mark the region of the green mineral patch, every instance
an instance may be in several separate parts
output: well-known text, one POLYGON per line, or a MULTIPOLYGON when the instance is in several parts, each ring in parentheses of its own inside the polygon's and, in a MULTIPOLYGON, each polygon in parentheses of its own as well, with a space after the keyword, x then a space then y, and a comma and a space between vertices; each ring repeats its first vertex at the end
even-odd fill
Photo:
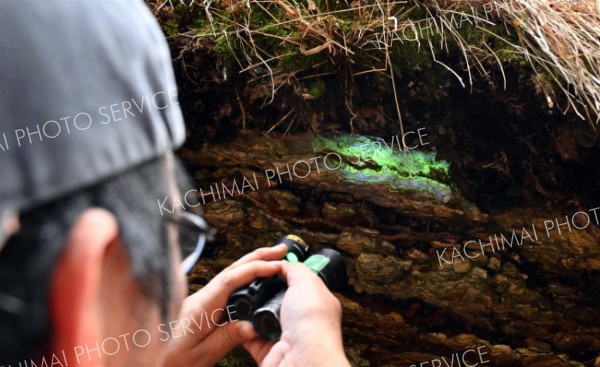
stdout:
MULTIPOLYGON (((324 156, 330 152, 334 152, 342 156, 342 164, 337 172, 349 179, 360 182, 371 183, 385 183, 392 188, 414 190, 428 193, 439 200, 445 202, 450 201, 453 196, 452 191, 448 185, 449 177, 448 173, 449 165, 446 161, 436 159, 436 153, 411 150, 407 152, 400 149, 399 139, 395 136, 386 140, 358 135, 343 135, 335 138, 330 138, 322 136, 317 137, 313 149, 314 153, 319 153, 324 156)), ((334 167, 339 163, 330 154, 328 165, 334 167)))

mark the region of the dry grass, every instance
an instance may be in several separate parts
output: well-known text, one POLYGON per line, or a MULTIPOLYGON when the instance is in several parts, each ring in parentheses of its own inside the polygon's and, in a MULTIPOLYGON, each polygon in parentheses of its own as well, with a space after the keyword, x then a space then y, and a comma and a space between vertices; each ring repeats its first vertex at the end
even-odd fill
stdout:
MULTIPOLYGON (((184 6, 205 14, 206 27, 180 35, 191 37, 214 37, 229 48, 243 72, 252 72, 258 78, 269 78, 271 87, 271 102, 282 83, 287 83, 298 72, 312 69, 316 75, 328 74, 342 59, 353 65, 353 74, 377 73, 393 81, 393 67, 404 60, 394 60, 394 49, 408 47, 447 69, 466 88, 477 76, 488 77, 491 65, 496 65, 504 76, 503 66, 510 61, 527 61, 536 73, 551 108, 560 100, 553 92, 558 91, 564 95, 564 106, 556 106, 566 113, 570 111, 596 125, 600 119, 600 0, 427 0, 414 2, 385 0, 224 0, 217 2, 192 0, 184 6), (459 71, 443 63, 440 56, 457 49, 462 53, 464 66, 459 71), (299 59, 311 61, 295 66, 296 70, 282 70, 282 63, 299 59)), ((160 0, 153 3, 155 11, 174 2, 160 0)), ((397 102, 398 120, 402 127, 400 107, 397 102)))
POLYGON ((531 64, 547 72, 567 98, 568 104, 565 110, 572 109, 579 117, 598 123, 600 119, 600 2, 593 0, 566 1, 562 0, 530 0, 528 1, 509 1, 503 2, 502 10, 513 23, 519 35, 520 44, 515 46, 516 51, 524 54, 531 64))

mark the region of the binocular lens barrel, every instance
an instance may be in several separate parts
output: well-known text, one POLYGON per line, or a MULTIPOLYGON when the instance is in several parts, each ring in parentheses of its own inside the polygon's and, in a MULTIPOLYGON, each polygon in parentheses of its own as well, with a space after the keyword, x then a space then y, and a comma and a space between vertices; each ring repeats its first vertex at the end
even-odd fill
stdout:
POLYGON ((259 335, 271 340, 277 340, 280 338, 282 330, 280 320, 280 313, 283 300, 285 293, 285 289, 278 293, 270 300, 255 312, 253 316, 253 324, 256 331, 259 335))
POLYGON ((242 297, 238 297, 234 302, 233 304, 235 308, 235 313, 236 313, 238 317, 240 317, 244 319, 249 319, 248 317, 252 315, 253 310, 253 306, 251 301, 249 299, 242 297))
MULTIPOLYGON (((250 284, 235 291, 229 298, 228 305, 233 306, 236 317, 241 320, 251 320, 252 316, 256 309, 262 305, 280 290, 286 287, 285 282, 278 276, 274 276, 267 278, 258 278, 250 284)), ((288 250, 284 258, 291 262, 305 261, 308 250, 308 245, 298 236, 288 234, 280 238, 274 242, 273 247, 283 243, 287 246, 288 250)))
POLYGON ((342 255, 333 249, 325 248, 308 258, 303 264, 307 266, 321 278, 330 291, 335 291, 344 287, 347 283, 347 278, 346 265, 342 255))
POLYGON ((309 247, 302 238, 294 235, 289 234, 281 237, 276 241, 274 242, 273 247, 283 243, 287 246, 288 250, 286 254, 284 259, 285 259, 291 262, 301 262, 305 260, 307 256, 309 247))
MULTIPOLYGON (((330 249, 323 249, 316 254, 309 257, 304 263, 323 280, 326 286, 332 291, 342 288, 347 282, 346 266, 343 258, 337 251, 330 249)), ((255 312, 252 319, 255 330, 261 336, 271 340, 278 340, 281 335, 280 313, 282 304, 286 289, 284 288, 255 312)))

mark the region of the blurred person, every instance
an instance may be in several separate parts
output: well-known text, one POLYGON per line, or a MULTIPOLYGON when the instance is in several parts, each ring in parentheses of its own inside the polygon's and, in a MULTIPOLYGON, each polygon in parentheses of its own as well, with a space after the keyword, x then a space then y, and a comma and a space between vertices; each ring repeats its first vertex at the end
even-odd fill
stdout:
POLYGON ((316 275, 303 265, 281 262, 286 247, 261 248, 239 259, 211 280, 203 289, 186 298, 185 270, 189 270, 199 256, 199 246, 190 253, 182 251, 183 231, 194 232, 199 239, 208 232, 204 220, 178 208, 163 216, 155 198, 180 198, 190 186, 172 151, 182 144, 185 134, 168 47, 158 24, 142 1, 2 1, 0 8, 0 366, 211 366, 241 343, 261 366, 349 366, 342 347, 340 304, 316 275), (282 338, 276 343, 258 338, 249 322, 239 321, 188 330, 175 320, 200 320, 208 315, 223 317, 226 302, 231 292, 259 277, 279 274, 289 283, 282 310, 282 338))

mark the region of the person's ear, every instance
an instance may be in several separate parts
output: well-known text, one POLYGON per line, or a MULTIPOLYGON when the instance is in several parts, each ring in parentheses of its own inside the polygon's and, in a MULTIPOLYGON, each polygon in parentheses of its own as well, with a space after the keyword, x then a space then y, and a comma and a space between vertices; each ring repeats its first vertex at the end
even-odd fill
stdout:
POLYGON ((113 214, 103 209, 93 208, 85 211, 76 221, 71 229, 65 246, 57 262, 50 284, 49 307, 53 335, 51 349, 54 351, 67 350, 67 358, 78 365, 100 365, 97 352, 89 354, 87 350, 80 356, 76 355, 85 345, 96 349, 96 343, 103 340, 105 321, 103 317, 104 310, 102 295, 105 291, 108 277, 113 277, 119 274, 107 274, 106 267, 108 263, 114 263, 114 258, 119 256, 114 249, 120 247, 118 223, 113 214))

